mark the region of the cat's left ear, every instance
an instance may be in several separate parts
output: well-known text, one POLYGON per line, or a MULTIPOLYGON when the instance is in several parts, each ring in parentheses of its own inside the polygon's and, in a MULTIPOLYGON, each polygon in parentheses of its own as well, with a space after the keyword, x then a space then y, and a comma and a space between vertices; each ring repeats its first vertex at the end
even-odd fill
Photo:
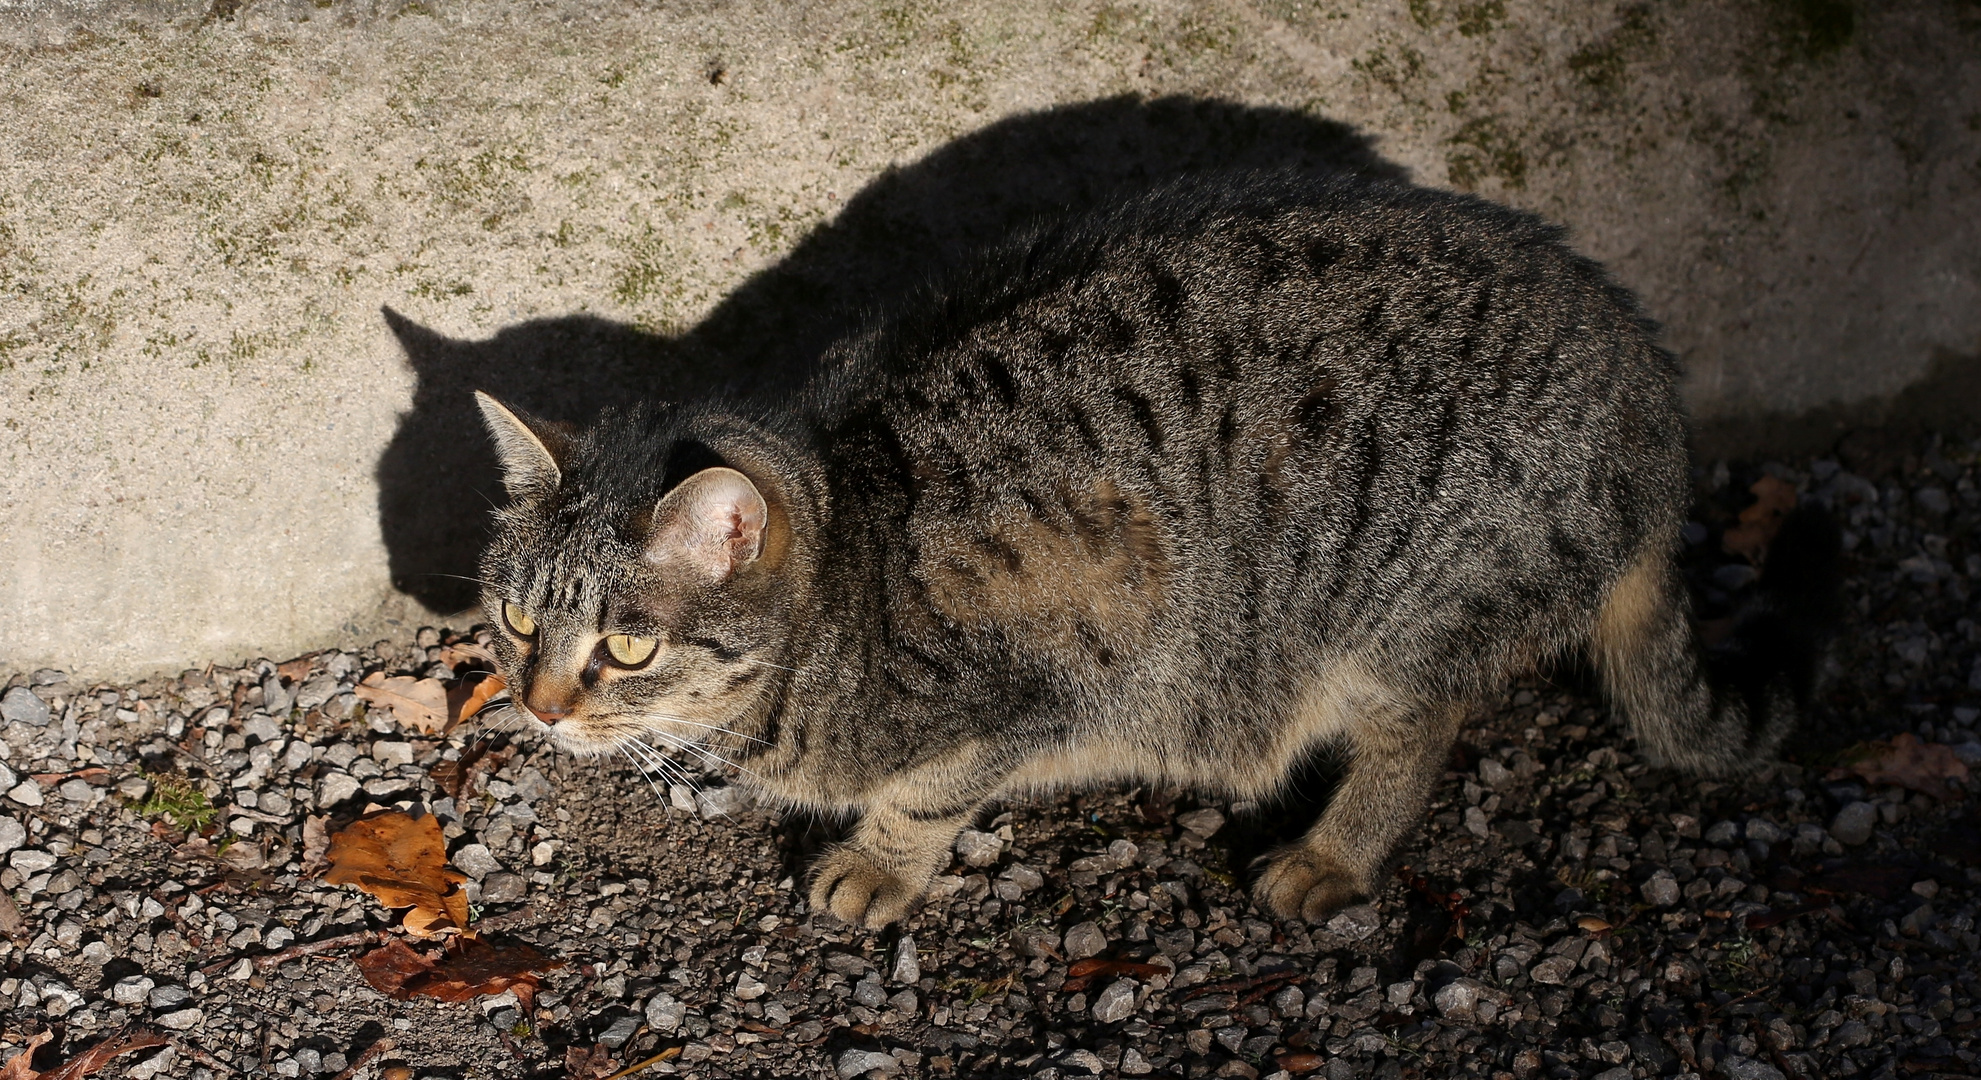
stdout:
POLYGON ((761 556, 768 516, 766 501, 753 482, 742 473, 724 466, 696 472, 661 499, 653 514, 646 553, 648 560, 658 563, 685 561, 716 582, 726 580, 761 556))

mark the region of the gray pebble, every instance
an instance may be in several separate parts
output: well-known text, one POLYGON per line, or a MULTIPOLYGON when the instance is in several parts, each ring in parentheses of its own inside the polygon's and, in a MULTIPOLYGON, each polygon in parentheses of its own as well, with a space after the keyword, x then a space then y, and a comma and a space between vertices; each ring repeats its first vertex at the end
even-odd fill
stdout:
POLYGON ((1115 1023, 1126 1019, 1135 1013, 1138 985, 1133 978, 1122 978, 1115 981, 1105 988, 1094 1001, 1091 1007, 1094 1020, 1101 1023, 1115 1023))
POLYGON ((641 1017, 627 1015, 618 1017, 597 1037, 599 1042, 610 1048, 616 1049, 622 1046, 636 1034, 640 1026, 641 1017))
POLYGON ((679 1030, 685 1020, 687 1011, 686 1005, 669 994, 659 993, 649 1000, 645 1008, 645 1016, 648 1026, 658 1033, 669 1035, 679 1030))
POLYGON ((49 723, 52 715, 49 705, 27 687, 13 687, 0 696, 0 718, 8 723, 36 727, 44 727, 49 723))
POLYGON ((1719 1063, 1719 1070, 1730 1080, 1785 1080, 1784 1074, 1774 1066, 1758 1060, 1738 1055, 1730 1055, 1719 1063))
POLYGON ((176 1046, 168 1044, 155 1055, 128 1068, 124 1075, 131 1080, 153 1080, 160 1075, 168 1075, 176 1063, 178 1051, 176 1046))
POLYGON ((1566 956, 1551 956, 1540 961, 1529 972, 1530 976, 1535 982, 1551 985, 1564 985, 1574 973, 1576 968, 1576 961, 1566 956))
POLYGON ((1482 984, 1472 979, 1458 978, 1438 990, 1433 997, 1433 1003, 1443 1016, 1453 1019, 1468 1019, 1474 1016, 1481 996, 1482 984))
POLYGON ((95 802, 99 795, 97 789, 81 778, 72 778, 60 784, 57 790, 67 801, 87 805, 95 802))
POLYGON ((21 847, 26 841, 27 833, 25 827, 15 818, 5 815, 0 815, 0 855, 10 853, 21 847))
POLYGON ((322 705, 338 693, 339 687, 337 677, 325 672, 307 680, 296 691, 294 703, 296 707, 306 709, 315 708, 322 705))
POLYGON ((388 769, 413 764, 413 750, 410 742, 393 740, 381 740, 373 743, 370 756, 382 766, 388 769))
POLYGON ((24 806, 33 807, 41 807, 45 800, 39 784, 32 779, 22 781, 6 792, 6 797, 24 806))
POLYGON ((52 868, 57 862, 56 856, 46 850, 27 848, 14 851, 9 857, 9 865, 24 876, 32 875, 52 868))
POLYGON ((162 1014, 155 1018, 155 1023, 164 1028, 181 1031, 193 1029, 203 1022, 205 1015, 202 1009, 195 1007, 162 1014))
POLYGON ((1001 880, 1009 881, 1023 893, 1043 887, 1044 878, 1038 871, 1022 863, 1014 863, 998 876, 1001 880))
POLYGON ((842 1053, 837 1062, 835 1072, 843 1080, 851 1080, 877 1070, 891 1076, 901 1070, 900 1062, 891 1055, 874 1051, 855 1049, 848 1049, 842 1053))
POLYGON ((1845 806, 1838 812, 1829 829, 1830 835, 1840 843, 1849 846, 1861 845, 1869 841, 1878 818, 1876 805, 1863 801, 1856 801, 1845 806))
POLYGON ((897 943, 891 977, 891 981, 897 985, 911 985, 919 981, 921 974, 915 939, 910 935, 903 934, 897 943))
POLYGON ((111 988, 110 999, 119 1004, 138 1005, 146 1001, 154 987, 154 981, 148 977, 139 975, 126 977, 117 981, 111 988))
POLYGON ((1363 904, 1346 908, 1334 915, 1324 926, 1326 931, 1348 941, 1359 941, 1375 933, 1381 926, 1380 916, 1372 905, 1363 904))
POLYGON ((524 878, 517 874, 506 872, 490 873, 482 883, 481 893, 484 903, 512 903, 522 900, 527 894, 527 884, 524 878))
POLYGON ((477 881, 481 881, 491 875, 504 870, 503 865, 485 845, 480 843, 471 843, 464 846, 454 853, 451 860, 453 865, 477 881))
POLYGON ((855 985, 853 995, 855 1001, 870 1008, 880 1008, 885 1002, 887 997, 877 973, 870 973, 855 985))
POLYGON ((1064 953, 1069 960, 1083 959, 1097 955, 1106 949, 1108 942, 1105 934, 1096 922, 1086 921, 1075 925, 1066 931, 1063 945, 1064 953))
POLYGON ((1002 853, 1003 841, 993 834, 965 828, 957 837, 954 843, 954 849, 967 866, 986 867, 995 864, 1002 853))
POLYGON ((1107 1070, 1104 1061, 1091 1050, 1082 1048, 1070 1051, 1062 1055, 1058 1060, 1064 1065, 1097 1075, 1105 1074, 1107 1070))
POLYGON ((1226 819, 1224 814, 1216 809, 1206 808, 1178 815, 1175 819, 1178 825, 1188 833, 1199 838, 1208 838, 1216 833, 1225 823, 1226 819))
POLYGON ((1678 903, 1681 895, 1679 883, 1669 871, 1660 869, 1639 888, 1646 903, 1659 907, 1668 907, 1678 903))
POLYGON ((332 772, 324 775, 318 782, 316 793, 316 807, 321 810, 332 808, 355 796, 361 789, 360 781, 348 774, 340 772, 332 772))
POLYGON ((1752 818, 1745 823, 1744 830, 1745 838, 1751 841, 1757 840, 1769 844, 1780 843, 1787 835, 1774 823, 1764 818, 1752 818))
POLYGON ((747 794, 741 789, 731 784, 704 789, 696 799, 696 812, 705 820, 730 818, 741 812, 747 807, 749 800, 747 794))

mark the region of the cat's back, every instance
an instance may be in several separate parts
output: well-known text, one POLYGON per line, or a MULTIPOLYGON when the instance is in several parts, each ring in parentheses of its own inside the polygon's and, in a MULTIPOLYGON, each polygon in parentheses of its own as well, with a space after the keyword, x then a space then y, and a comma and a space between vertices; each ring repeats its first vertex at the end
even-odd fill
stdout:
POLYGON ((1509 629, 1565 589, 1592 588, 1647 529, 1666 526, 1679 482, 1675 370, 1629 296, 1539 219, 1473 198, 1359 179, 1270 176, 1203 178, 1076 220, 1049 223, 880 328, 840 371, 823 411, 839 480, 855 497, 888 500, 897 548, 887 559, 942 618, 1074 648, 1100 666, 1176 649, 1179 610, 1202 632, 1231 634, 1322 611, 1375 633, 1416 595, 1449 609, 1465 599, 1465 569, 1488 556, 1532 603, 1489 603, 1509 629))

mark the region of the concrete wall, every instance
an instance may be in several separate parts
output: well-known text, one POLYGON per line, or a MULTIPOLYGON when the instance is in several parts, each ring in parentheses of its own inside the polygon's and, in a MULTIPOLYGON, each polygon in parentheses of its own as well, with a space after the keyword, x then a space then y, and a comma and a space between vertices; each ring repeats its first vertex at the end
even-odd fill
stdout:
POLYGON ((1944 386, 1971 386, 1981 342, 1981 10, 1970 0, 1692 0, 1649 3, 1489 0, 1034 3, 1012 0, 703 3, 284 0, 97 4, 0 2, 0 671, 50 664, 104 677, 363 638, 464 604, 487 502, 500 494, 466 395, 479 385, 550 415, 580 418, 613 398, 788 379, 820 343, 930 269, 966 257, 1028 215, 1231 161, 1386 170, 1512 202, 1559 220, 1643 296, 1690 367, 1690 401, 1710 430, 1739 433, 1813 416, 1824 431, 1904 399, 1948 409, 1944 386))

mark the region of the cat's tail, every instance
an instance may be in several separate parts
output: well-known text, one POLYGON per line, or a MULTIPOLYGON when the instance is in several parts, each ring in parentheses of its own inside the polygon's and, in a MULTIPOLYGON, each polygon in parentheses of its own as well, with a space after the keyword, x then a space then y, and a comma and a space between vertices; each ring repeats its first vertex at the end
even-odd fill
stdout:
POLYGON ((1838 527, 1821 508, 1810 504, 1791 512, 1771 544, 1764 570, 1747 600, 1709 645, 1694 624, 1688 594, 1667 549, 1648 550, 1611 590, 1592 635, 1592 653, 1613 706, 1627 718, 1644 754, 1654 763, 1706 775, 1737 773, 1763 764, 1812 703, 1829 640, 1840 615, 1840 548, 1838 527))

